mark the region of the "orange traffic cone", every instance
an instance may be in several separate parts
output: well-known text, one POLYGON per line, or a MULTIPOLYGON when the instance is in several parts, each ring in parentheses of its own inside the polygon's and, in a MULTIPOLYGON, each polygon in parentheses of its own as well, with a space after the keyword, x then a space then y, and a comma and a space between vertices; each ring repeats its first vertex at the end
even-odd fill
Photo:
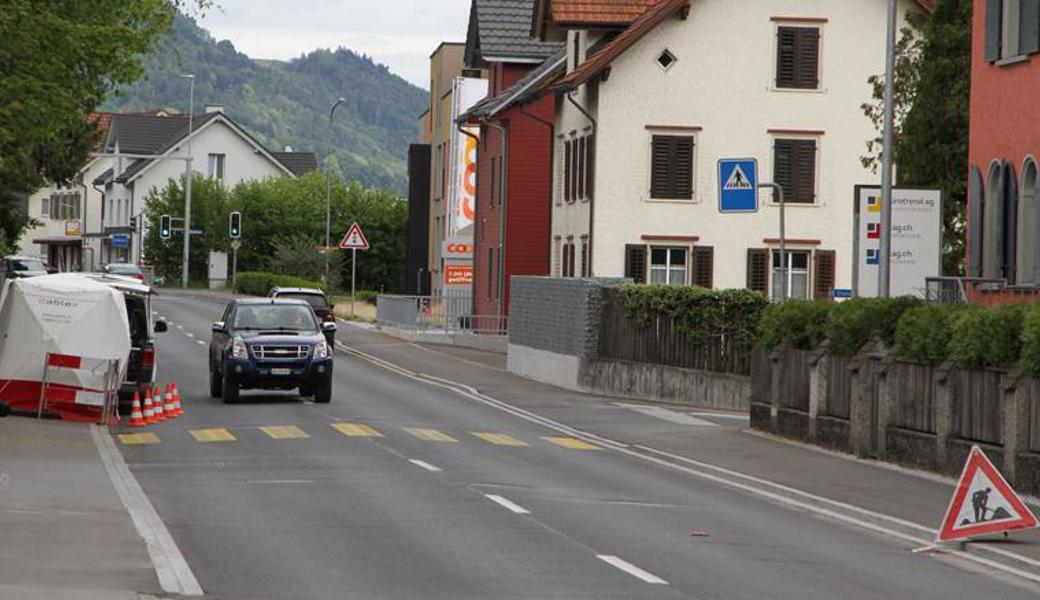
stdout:
POLYGON ((130 427, 141 427, 146 425, 146 423, 142 411, 139 392, 134 391, 133 401, 129 424, 130 427))
POLYGON ((173 418, 177 416, 175 409, 172 392, 172 384, 167 384, 164 394, 164 413, 167 418, 173 418))
POLYGON ((175 416, 182 416, 184 412, 181 405, 179 391, 175 382, 172 385, 173 400, 174 408, 174 412, 175 416))
POLYGON ((150 425, 157 422, 155 416, 150 390, 146 390, 143 408, 143 417, 145 425, 150 425))
POLYGON ((154 406, 153 408, 157 422, 162 422, 166 420, 163 397, 158 387, 154 387, 153 400, 154 406))

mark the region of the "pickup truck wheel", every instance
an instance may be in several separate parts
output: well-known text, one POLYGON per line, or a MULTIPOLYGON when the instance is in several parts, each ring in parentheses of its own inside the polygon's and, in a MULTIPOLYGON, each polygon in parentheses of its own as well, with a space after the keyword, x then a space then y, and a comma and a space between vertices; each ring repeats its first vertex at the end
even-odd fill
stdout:
POLYGON ((222 393, 223 402, 227 404, 238 402, 239 397, 239 387, 228 378, 223 378, 222 393))
POLYGON ((325 382, 320 383, 314 387, 314 403, 327 403, 331 402, 332 386, 331 378, 324 381, 325 382))
POLYGON ((223 393, 223 379, 216 369, 215 365, 211 365, 209 375, 209 384, 210 388, 209 393, 212 398, 221 398, 223 393))

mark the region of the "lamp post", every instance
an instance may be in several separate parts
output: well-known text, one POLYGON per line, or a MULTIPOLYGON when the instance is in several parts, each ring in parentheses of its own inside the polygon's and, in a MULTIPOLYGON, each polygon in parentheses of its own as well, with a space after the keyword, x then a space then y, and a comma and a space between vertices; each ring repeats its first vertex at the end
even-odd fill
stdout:
POLYGON ((888 5, 886 39, 886 58, 883 115, 883 142, 881 196, 881 236, 879 252, 878 297, 885 298, 890 297, 891 265, 891 246, 893 165, 894 91, 897 0, 889 0, 888 5))
POLYGON ((194 97, 194 82, 195 78, 193 74, 184 74, 179 77, 189 79, 190 85, 190 93, 188 121, 186 175, 185 190, 185 207, 183 228, 182 288, 188 288, 189 282, 189 267, 191 224, 192 181, 193 175, 191 149, 191 139, 193 127, 194 97))
POLYGON ((337 107, 346 101, 342 96, 332 106, 329 115, 326 162, 325 167, 327 184, 326 205, 326 228, 325 261, 325 283, 329 284, 329 254, 331 251, 331 177, 330 165, 332 152, 332 126, 334 113, 337 107))

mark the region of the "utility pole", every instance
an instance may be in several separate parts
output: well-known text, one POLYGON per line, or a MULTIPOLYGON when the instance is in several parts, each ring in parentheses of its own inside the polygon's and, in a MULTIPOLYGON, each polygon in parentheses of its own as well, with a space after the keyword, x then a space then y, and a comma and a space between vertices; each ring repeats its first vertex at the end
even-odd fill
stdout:
POLYGON ((891 239, 893 167, 894 109, 895 47, 896 41, 897 0, 888 0, 886 47, 886 59, 883 106, 883 136, 881 208, 881 236, 879 252, 878 297, 885 298, 890 296, 891 239))
POLYGON ((187 74, 180 77, 190 79, 190 95, 188 121, 187 154, 185 192, 185 204, 183 242, 182 283, 182 288, 187 289, 189 285, 189 267, 191 228, 191 208, 193 171, 191 149, 191 139, 193 127, 194 97, 194 83, 195 79, 193 74, 187 74))
POLYGON ((324 283, 329 284, 329 265, 331 249, 331 237, 330 233, 331 225, 331 174, 330 170, 332 150, 332 127, 334 112, 339 105, 345 102, 345 98, 341 97, 331 106, 329 116, 327 145, 326 164, 325 168, 326 172, 327 193, 326 220, 325 267, 324 283))

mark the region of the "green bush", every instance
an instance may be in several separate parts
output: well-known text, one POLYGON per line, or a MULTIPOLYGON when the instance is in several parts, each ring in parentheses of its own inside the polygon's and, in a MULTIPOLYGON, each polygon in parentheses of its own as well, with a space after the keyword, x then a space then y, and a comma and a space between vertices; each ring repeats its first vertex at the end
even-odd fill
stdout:
POLYGON ((905 311, 922 303, 919 299, 907 296, 889 299, 869 298, 857 298, 836 305, 829 315, 826 324, 826 337, 830 343, 831 350, 840 355, 850 356, 859 351, 862 346, 876 337, 890 346, 894 344, 896 327, 900 318, 905 311))
POLYGON ((1040 304, 1033 304, 1024 308, 1021 338, 1021 360, 1023 368, 1033 373, 1040 373, 1040 304))
POLYGON ((758 343, 770 349, 785 343, 797 349, 810 350, 818 346, 825 338, 825 325, 834 306, 832 303, 804 300, 794 300, 783 303, 771 304, 762 312, 759 327, 758 343))
POLYGON ((670 317, 693 344, 705 344, 714 336, 721 334, 735 335, 742 341, 749 343, 753 342, 762 310, 769 304, 761 294, 742 289, 724 290, 714 290, 698 287, 689 287, 627 284, 618 289, 617 301, 629 317, 645 326, 658 316, 670 317))
POLYGON ((924 304, 908 309, 900 318, 896 326, 895 349, 898 356, 905 359, 924 362, 937 363, 948 359, 950 342, 956 321, 967 308, 964 304, 924 304))
POLYGON ((965 366, 1011 366, 1017 362, 1021 352, 1024 309, 1022 305, 1011 304, 989 309, 973 307, 966 309, 955 319, 949 346, 949 357, 965 366))
POLYGON ((321 289, 327 292, 327 286, 321 283, 291 276, 265 272, 243 272, 237 274, 235 282, 235 292, 259 296, 266 296, 273 287, 292 287, 315 288, 321 289))
POLYGON ((355 297, 357 301, 371 304, 375 304, 378 296, 380 292, 373 290, 356 290, 355 297))

